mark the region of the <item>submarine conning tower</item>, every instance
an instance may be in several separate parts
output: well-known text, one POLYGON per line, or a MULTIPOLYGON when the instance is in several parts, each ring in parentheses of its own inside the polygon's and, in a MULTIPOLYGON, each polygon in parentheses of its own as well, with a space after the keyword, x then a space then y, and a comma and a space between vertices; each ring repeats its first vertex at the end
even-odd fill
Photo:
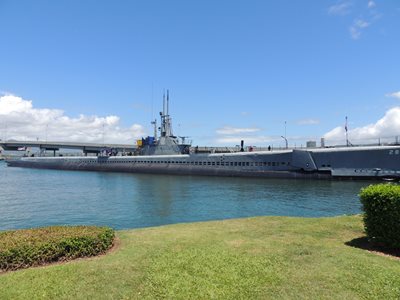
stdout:
POLYGON ((154 137, 148 137, 144 139, 138 141, 139 155, 165 155, 184 154, 188 154, 191 145, 184 143, 180 143, 178 137, 174 136, 172 130, 172 120, 169 114, 169 90, 166 91, 168 92, 163 94, 163 110, 160 114, 161 124, 159 128, 157 128, 157 123, 155 119, 152 123, 154 127, 154 137), (160 136, 161 137, 157 138, 157 131, 160 130, 160 136))

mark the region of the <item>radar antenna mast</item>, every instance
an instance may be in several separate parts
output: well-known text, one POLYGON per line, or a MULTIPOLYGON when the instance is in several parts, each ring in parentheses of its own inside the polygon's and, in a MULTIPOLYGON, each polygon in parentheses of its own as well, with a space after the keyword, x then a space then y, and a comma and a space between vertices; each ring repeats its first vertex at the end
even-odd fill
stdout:
POLYGON ((161 136, 163 137, 167 136, 168 137, 172 136, 172 132, 171 119, 169 115, 169 90, 167 90, 167 92, 166 96, 164 91, 163 98, 163 112, 160 112, 161 120, 161 136))
POLYGON ((154 126, 154 138, 157 142, 157 130, 158 132, 157 127, 157 119, 153 119, 155 120, 150 123, 154 126))

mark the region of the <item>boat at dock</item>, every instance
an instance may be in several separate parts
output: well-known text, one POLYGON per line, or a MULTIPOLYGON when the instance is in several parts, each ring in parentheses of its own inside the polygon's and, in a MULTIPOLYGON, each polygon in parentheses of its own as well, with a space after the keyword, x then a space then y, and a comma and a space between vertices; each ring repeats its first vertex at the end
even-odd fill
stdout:
POLYGON ((268 150, 261 151, 257 150, 245 151, 242 140, 239 152, 220 151, 213 153, 206 153, 193 146, 184 139, 173 135, 171 118, 169 114, 169 98, 168 93, 163 102, 163 110, 160 114, 161 126, 157 128, 157 122, 153 120, 154 130, 154 135, 137 141, 137 146, 132 153, 122 155, 116 151, 109 149, 99 152, 97 156, 60 156, 48 157, 44 156, 30 157, 23 157, 16 159, 6 159, 7 165, 11 167, 21 167, 51 169, 120 172, 189 175, 226 176, 288 178, 323 179, 369 179, 396 180, 400 179, 400 145, 342 147, 268 150))

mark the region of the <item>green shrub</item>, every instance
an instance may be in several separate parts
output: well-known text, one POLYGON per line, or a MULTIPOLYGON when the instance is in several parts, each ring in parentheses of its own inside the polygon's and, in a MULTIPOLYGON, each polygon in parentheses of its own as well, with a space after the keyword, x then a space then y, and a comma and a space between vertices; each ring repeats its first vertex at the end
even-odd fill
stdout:
POLYGON ((82 257, 97 255, 104 252, 112 246, 114 238, 114 232, 111 228, 105 227, 83 226, 54 226, 42 228, 0 232, 0 271, 12 270, 45 264, 51 262, 67 260, 82 257))
POLYGON ((370 241, 385 246, 395 248, 400 248, 400 185, 382 184, 371 185, 361 190, 360 197, 364 212, 364 225, 367 236, 370 241))

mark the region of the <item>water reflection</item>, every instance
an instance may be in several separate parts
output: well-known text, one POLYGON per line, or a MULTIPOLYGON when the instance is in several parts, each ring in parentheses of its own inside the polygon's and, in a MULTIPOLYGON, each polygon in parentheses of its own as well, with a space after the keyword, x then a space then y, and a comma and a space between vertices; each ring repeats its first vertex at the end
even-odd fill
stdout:
POLYGON ((212 177, 106 173, 94 172, 79 172, 8 168, 0 162, 0 216, 0 230, 15 228, 35 227, 56 224, 86 224, 107 225, 118 229, 151 226, 181 222, 186 222, 265 215, 303 216, 310 217, 327 216, 360 213, 360 206, 358 198, 359 189, 371 183, 363 181, 326 181, 212 177))

